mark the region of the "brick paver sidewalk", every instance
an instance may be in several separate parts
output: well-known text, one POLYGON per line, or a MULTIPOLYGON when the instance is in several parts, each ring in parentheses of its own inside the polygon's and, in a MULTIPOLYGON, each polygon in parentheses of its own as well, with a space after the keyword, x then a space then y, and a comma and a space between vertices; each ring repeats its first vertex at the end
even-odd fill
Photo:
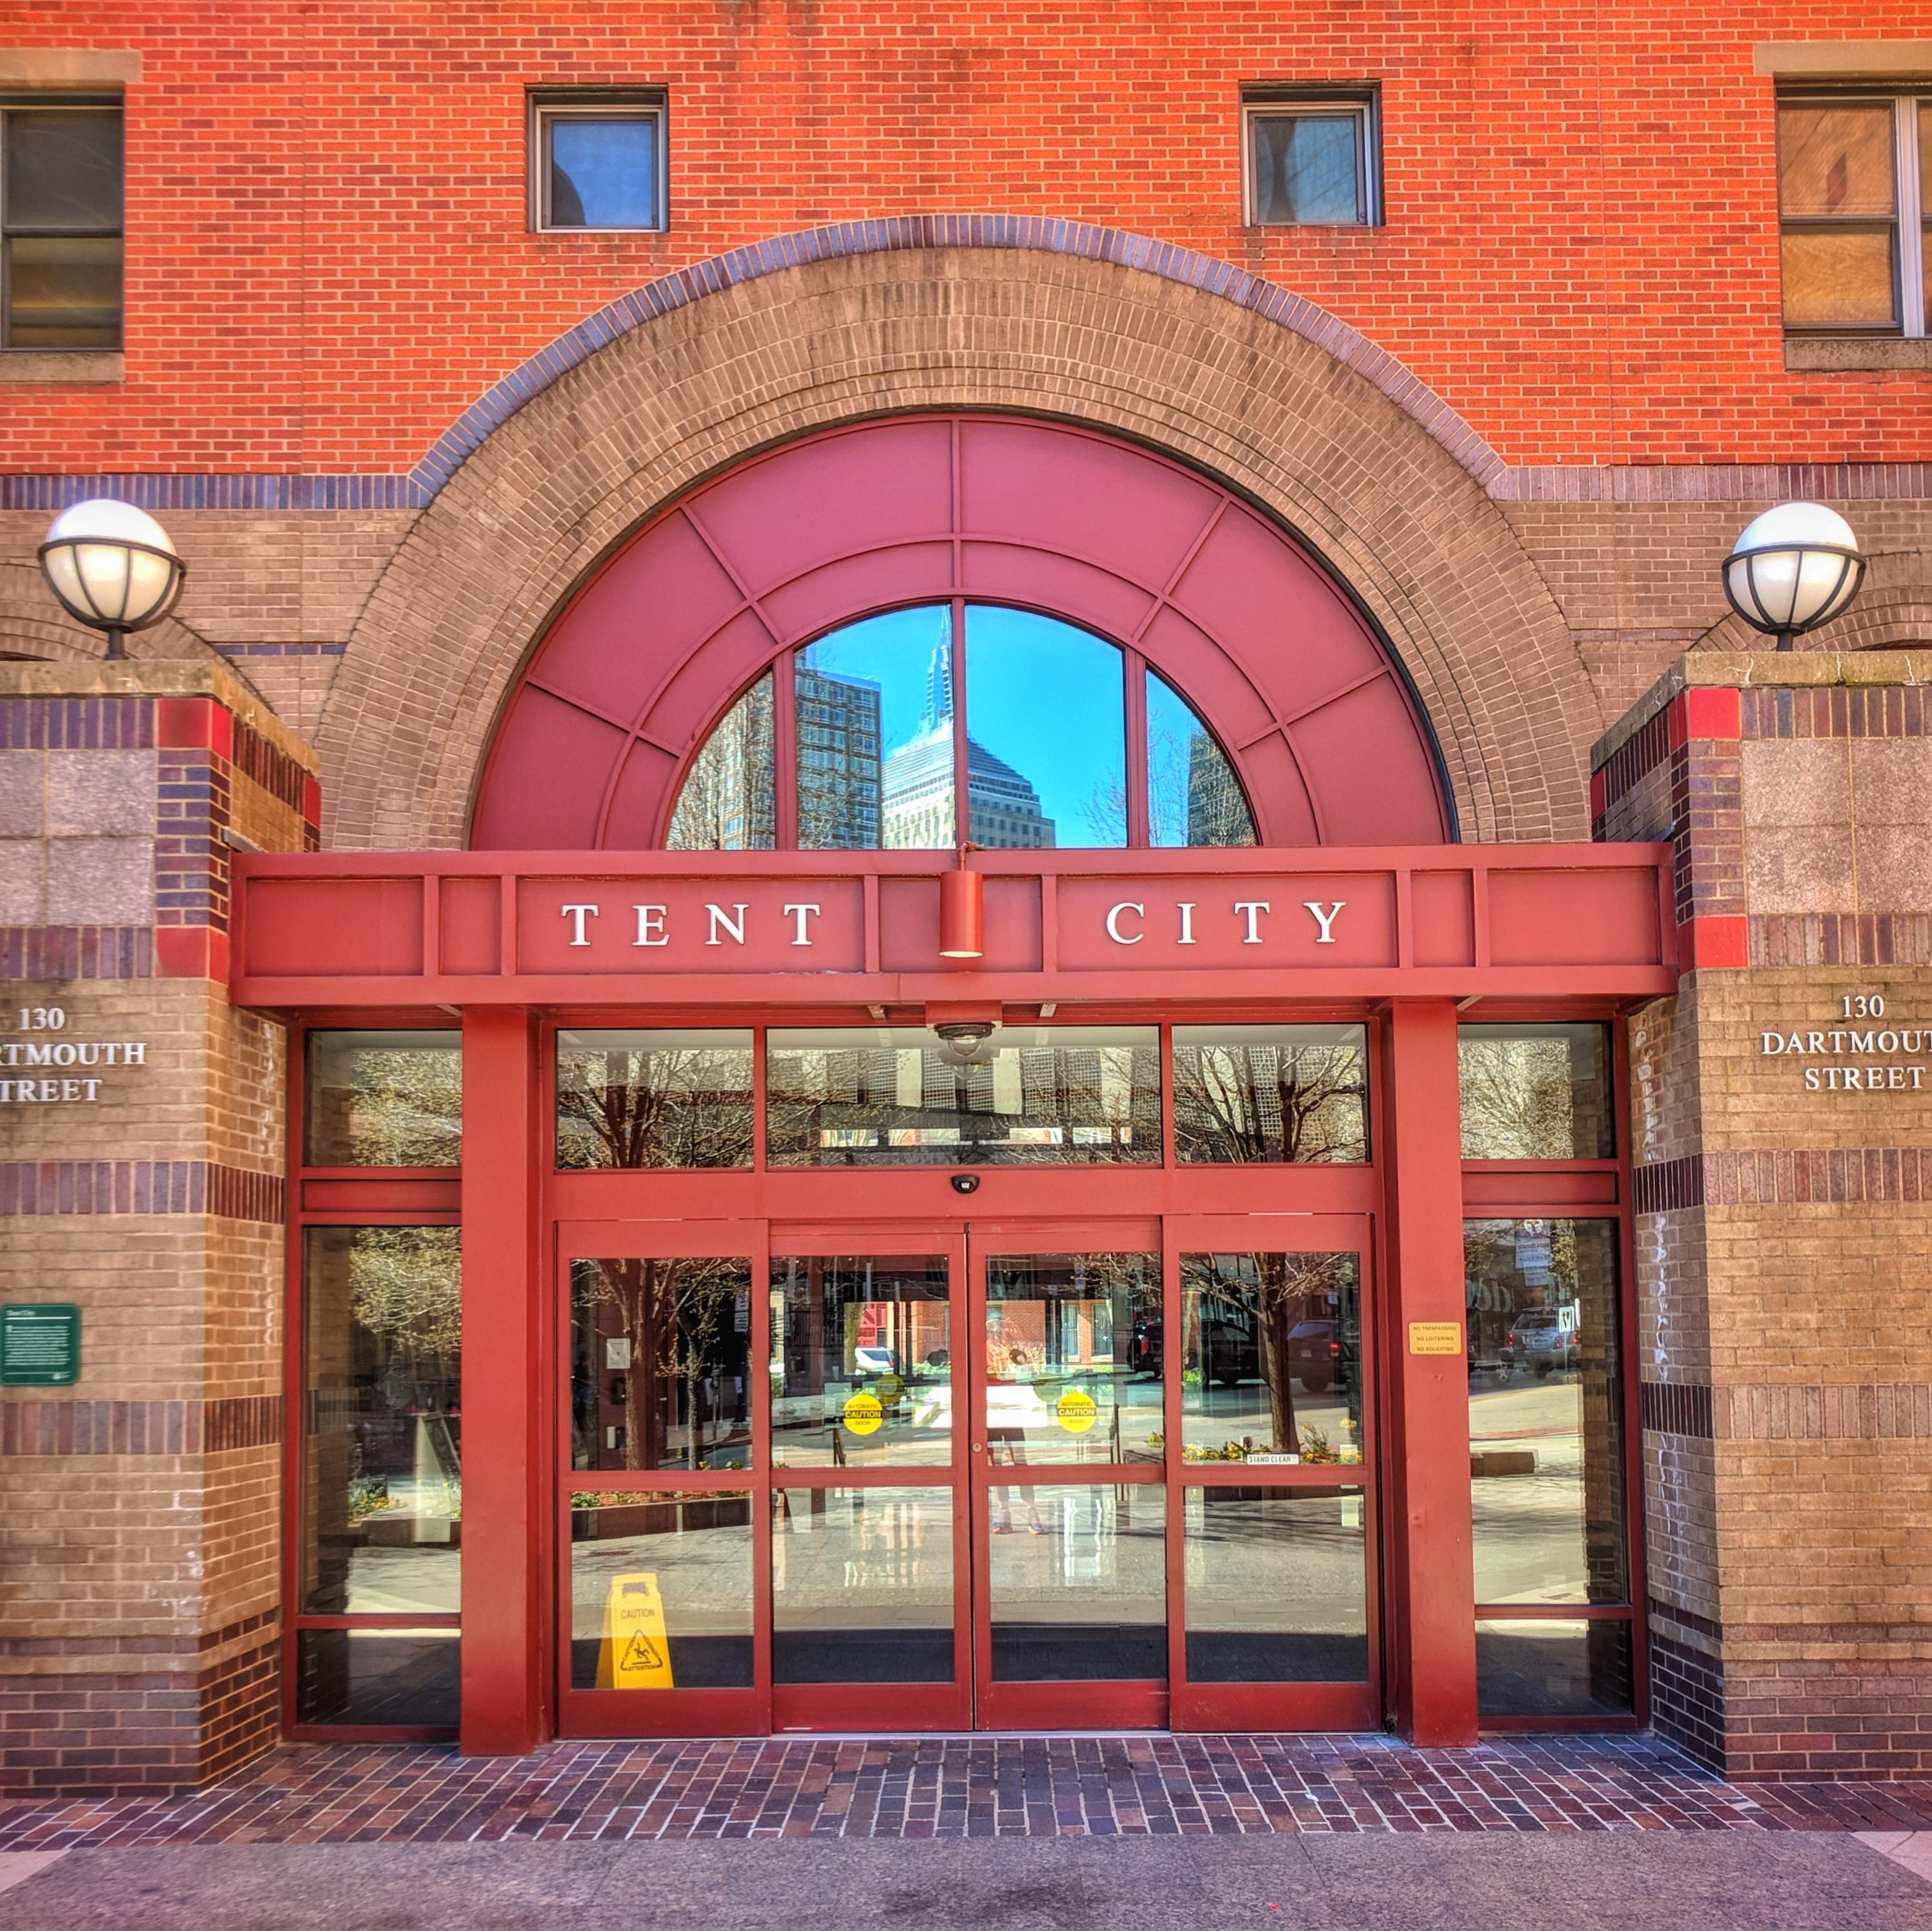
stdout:
POLYGON ((190 1843, 345 1843, 774 1836, 1096 1835, 1390 1831, 1528 1831, 1628 1829, 1912 1831, 1932 1828, 1932 1783, 1732 1785, 1651 1738, 1552 1738, 1494 1741, 1467 1750, 1419 1751, 1381 1736, 1167 1735, 556 1744, 523 1759, 464 1759, 443 1747, 291 1745, 207 1792, 176 1798, 61 1798, 0 1804, 0 1851, 190 1843))

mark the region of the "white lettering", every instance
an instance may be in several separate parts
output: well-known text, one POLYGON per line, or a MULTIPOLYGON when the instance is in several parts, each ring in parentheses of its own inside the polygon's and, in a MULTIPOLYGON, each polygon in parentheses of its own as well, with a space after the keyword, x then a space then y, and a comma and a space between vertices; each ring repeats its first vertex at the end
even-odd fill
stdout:
POLYGON ((600 908, 595 904, 566 904, 561 909, 563 916, 574 921, 573 935, 568 943, 572 947, 586 947, 590 943, 584 928, 586 917, 600 916, 600 908))
POLYGON ((1192 913, 1196 908, 1196 902, 1185 901, 1178 903, 1176 908, 1180 916, 1180 934, 1176 943, 1182 945, 1192 945, 1197 943, 1192 932, 1192 913))
POLYGON ((710 919, 709 935, 706 941, 706 946, 716 946, 721 943, 718 935, 721 930, 728 933, 734 942, 741 945, 744 943, 744 922, 748 908, 746 904, 740 902, 734 907, 736 916, 734 921, 720 905, 707 904, 706 909, 710 919))
POLYGON ((632 942, 634 946, 662 946, 669 943, 664 924, 668 908, 662 904, 637 904, 633 907, 637 915, 637 935, 632 942))
POLYGON ((1820 1069, 1815 1067, 1808 1067, 1804 1069, 1804 1085, 1807 1090, 1816 1092, 1820 1090, 1820 1069))
POLYGON ((790 943, 794 946, 808 946, 812 943, 806 924, 808 916, 819 915, 822 907, 818 904, 788 904, 782 907, 784 913, 796 918, 796 935, 790 943))
POLYGON ((1245 914, 1246 926, 1246 934, 1241 943, 1250 945, 1262 943, 1257 924, 1258 915, 1271 910, 1271 906, 1268 901, 1237 901, 1232 908, 1238 913, 1245 914))
POLYGON ((1783 1036, 1772 1031, 1765 1031, 1761 1036, 1761 1054, 1773 1056, 1784 1053, 1786 1049, 1783 1036))
POLYGON ((1805 1035, 1806 1044, 1804 1050, 1814 1055, 1820 1054, 1825 1051, 1825 1039, 1822 1031, 1812 1031, 1805 1035))
POLYGON ((1115 943, 1124 946, 1140 943, 1144 934, 1138 933, 1131 937, 1126 936, 1120 931, 1118 922, 1121 913, 1129 911, 1140 917, 1144 917, 1144 905, 1138 903, 1123 902, 1112 907, 1106 916, 1105 924, 1108 936, 1115 943))
POLYGON ((1875 1047, 1870 1049, 1882 1054, 1890 1053, 1899 1050, 1898 1033, 1886 1030, 1877 1035, 1875 1047))
POLYGON ((79 1082, 86 1088, 85 1098, 89 1102, 95 1101, 102 1082, 96 1079, 89 1079, 79 1082))
POLYGON ((1334 901, 1324 913, 1318 901, 1304 901, 1304 906, 1314 916, 1320 928, 1319 935, 1316 943, 1336 943, 1331 928, 1335 919, 1346 906, 1346 901, 1334 901))
POLYGON ((122 1048, 123 1057, 122 1063, 128 1065, 145 1064, 146 1045, 144 1042, 124 1042, 122 1048))

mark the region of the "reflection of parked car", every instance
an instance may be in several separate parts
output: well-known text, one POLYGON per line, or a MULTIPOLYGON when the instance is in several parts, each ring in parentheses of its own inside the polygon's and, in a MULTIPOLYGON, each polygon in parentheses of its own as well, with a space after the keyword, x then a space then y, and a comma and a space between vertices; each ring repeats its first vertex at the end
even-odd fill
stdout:
POLYGON ((860 1374, 870 1375, 904 1375, 894 1351, 886 1346, 874 1345, 859 1345, 854 1348, 854 1366, 860 1374))
POLYGON ((1555 1371, 1575 1367, 1578 1350, 1578 1336, 1574 1319, 1564 1319, 1569 1309, 1533 1309, 1518 1316, 1504 1344, 1505 1357, 1512 1365, 1531 1369, 1540 1378, 1555 1371))
POLYGON ((1213 1381, 1225 1387, 1232 1387, 1240 1381, 1261 1378, 1259 1352, 1255 1335, 1244 1325, 1226 1320, 1204 1319, 1200 1323, 1204 1382, 1213 1381))
POLYGON ((1129 1342, 1127 1360, 1130 1372, 1150 1375, 1158 1378, 1162 1372, 1162 1320, 1159 1315, 1142 1314, 1134 1316, 1129 1342))
POLYGON ((1291 1372, 1301 1381, 1305 1389, 1312 1394, 1324 1393, 1334 1384, 1341 1349, 1334 1319, 1310 1319, 1298 1323, 1290 1333, 1288 1343, 1291 1372))

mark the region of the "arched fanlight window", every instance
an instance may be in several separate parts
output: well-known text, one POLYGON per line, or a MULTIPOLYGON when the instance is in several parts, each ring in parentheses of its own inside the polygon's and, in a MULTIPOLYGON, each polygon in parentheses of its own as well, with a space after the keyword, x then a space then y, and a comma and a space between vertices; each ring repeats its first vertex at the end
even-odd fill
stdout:
POLYGON ((671 850, 946 850, 965 840, 989 850, 1253 845, 1254 823, 1237 775, 1209 729, 1174 688, 1116 644, 1052 617, 1000 606, 925 604, 848 624, 791 654, 747 689, 714 728, 688 771, 667 838, 671 850))

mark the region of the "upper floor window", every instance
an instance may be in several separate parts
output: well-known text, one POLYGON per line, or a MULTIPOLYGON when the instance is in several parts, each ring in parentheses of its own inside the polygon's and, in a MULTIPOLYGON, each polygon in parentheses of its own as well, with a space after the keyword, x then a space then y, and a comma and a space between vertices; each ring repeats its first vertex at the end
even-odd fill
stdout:
POLYGON ((26 100, 0 97, 0 348, 20 350, 118 350, 122 343, 123 113, 116 101, 40 97, 26 100))
POLYGON ((1842 93, 1780 96, 1778 113, 1784 318, 1787 330, 1810 334, 1882 333, 1921 338, 1927 334, 1928 278, 1927 215, 1932 211, 1932 94, 1842 93))
POLYGON ((538 230, 661 230, 668 226, 665 185, 666 106, 661 91, 576 90, 531 97, 532 223, 538 230))
POLYGON ((1297 91, 1256 89, 1244 97, 1244 131, 1246 223, 1268 226, 1370 226, 1380 220, 1376 97, 1372 90, 1297 91))
POLYGON ((991 850, 1253 845, 1255 824, 1238 776, 1214 736, 1189 705, 1135 653, 1050 616, 1001 607, 939 604, 886 613, 851 624, 790 654, 749 688, 713 729, 686 773, 666 841, 672 850, 944 850, 966 841, 991 850))

